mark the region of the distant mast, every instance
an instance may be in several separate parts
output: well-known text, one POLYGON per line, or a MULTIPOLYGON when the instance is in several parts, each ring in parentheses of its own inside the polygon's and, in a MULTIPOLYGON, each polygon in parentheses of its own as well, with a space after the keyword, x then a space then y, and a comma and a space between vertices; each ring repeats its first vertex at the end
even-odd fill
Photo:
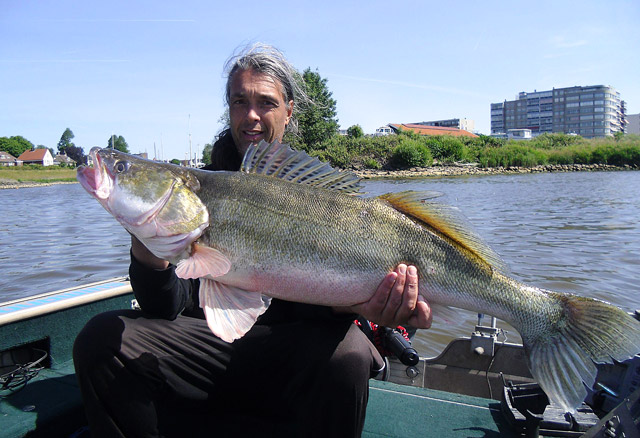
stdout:
POLYGON ((188 162, 190 167, 194 167, 192 160, 192 141, 191 137, 190 120, 190 113, 188 116, 188 120, 189 148, 189 160, 188 162))

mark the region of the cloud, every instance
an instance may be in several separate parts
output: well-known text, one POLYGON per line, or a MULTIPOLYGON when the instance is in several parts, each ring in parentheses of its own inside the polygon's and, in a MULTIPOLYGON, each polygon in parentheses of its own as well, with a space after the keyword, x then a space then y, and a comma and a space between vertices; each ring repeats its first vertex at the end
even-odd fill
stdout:
POLYGON ((588 44, 588 40, 580 39, 570 40, 563 36, 559 35, 550 38, 549 41, 551 45, 555 48, 560 49, 574 48, 584 46, 588 44))
POLYGON ((54 58, 50 59, 0 59, 0 63, 11 64, 18 64, 41 63, 124 63, 129 61, 125 59, 57 59, 54 58))
POLYGON ((447 87, 443 87, 435 85, 431 85, 419 84, 407 82, 390 80, 371 78, 329 73, 327 76, 331 76, 346 79, 358 81, 364 81, 385 84, 414 88, 438 92, 449 94, 453 94, 473 97, 488 98, 491 96, 473 91, 447 87))

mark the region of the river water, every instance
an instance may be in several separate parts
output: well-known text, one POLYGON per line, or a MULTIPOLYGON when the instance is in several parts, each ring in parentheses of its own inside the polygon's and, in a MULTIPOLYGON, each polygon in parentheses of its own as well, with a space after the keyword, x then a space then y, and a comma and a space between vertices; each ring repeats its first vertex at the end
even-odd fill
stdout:
MULTIPOLYGON (((365 190, 371 195, 407 190, 426 190, 443 193, 441 201, 458 206, 475 229, 505 261, 516 279, 547 289, 574 293, 606 300, 630 311, 640 306, 640 171, 588 172, 479 176, 367 181, 365 190)), ((129 261, 129 236, 119 224, 77 184, 72 184, 0 191, 0 302, 119 276, 126 275, 129 261)), ((470 334, 477 319, 476 314, 461 311, 459 324, 452 325, 436 320, 432 329, 419 331, 413 344, 422 356, 435 356, 451 338, 470 334)), ((503 323, 499 325, 507 330, 508 341, 519 341, 518 334, 503 323)))

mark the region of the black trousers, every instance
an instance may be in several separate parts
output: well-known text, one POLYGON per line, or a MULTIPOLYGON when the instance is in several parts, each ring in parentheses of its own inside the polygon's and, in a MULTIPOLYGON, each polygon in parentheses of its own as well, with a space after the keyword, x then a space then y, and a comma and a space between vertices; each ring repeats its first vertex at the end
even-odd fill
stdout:
POLYGON ((93 318, 79 334, 74 345, 74 360, 92 437, 214 437, 271 436, 348 437, 361 436, 368 397, 368 380, 372 373, 382 368, 383 362, 374 347, 352 322, 337 320, 300 320, 255 326, 242 338, 230 344, 214 336, 202 319, 183 316, 171 321, 146 317, 142 312, 125 310, 101 314, 93 318))

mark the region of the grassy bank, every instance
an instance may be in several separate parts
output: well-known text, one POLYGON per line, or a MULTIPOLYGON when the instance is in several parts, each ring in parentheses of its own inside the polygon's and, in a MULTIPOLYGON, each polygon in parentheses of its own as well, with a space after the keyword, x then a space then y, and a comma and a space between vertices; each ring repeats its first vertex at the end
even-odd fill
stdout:
POLYGON ((312 148, 304 145, 294 145, 340 168, 369 169, 405 169, 415 167, 430 167, 435 161, 440 164, 463 163, 475 163, 484 168, 532 167, 550 165, 584 165, 599 164, 640 168, 640 135, 626 135, 620 138, 589 139, 561 134, 544 134, 533 139, 525 141, 506 140, 483 136, 476 138, 441 136, 425 137, 410 133, 382 137, 365 137, 355 138, 336 136, 312 148))
POLYGON ((76 181, 76 169, 70 168, 61 168, 57 166, 17 166, 15 167, 0 167, 0 181, 5 180, 20 182, 40 183, 63 182, 71 182, 76 181))

